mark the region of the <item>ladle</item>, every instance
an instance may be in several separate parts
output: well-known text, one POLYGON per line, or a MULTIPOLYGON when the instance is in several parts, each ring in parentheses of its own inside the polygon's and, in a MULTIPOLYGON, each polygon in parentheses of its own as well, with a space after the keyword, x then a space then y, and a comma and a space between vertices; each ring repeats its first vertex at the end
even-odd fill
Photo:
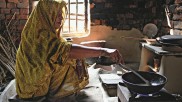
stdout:
POLYGON ((151 86, 151 84, 148 80, 143 77, 138 73, 134 70, 128 67, 127 67, 124 65, 120 63, 119 66, 127 70, 131 71, 142 80, 146 83, 141 85, 151 86))

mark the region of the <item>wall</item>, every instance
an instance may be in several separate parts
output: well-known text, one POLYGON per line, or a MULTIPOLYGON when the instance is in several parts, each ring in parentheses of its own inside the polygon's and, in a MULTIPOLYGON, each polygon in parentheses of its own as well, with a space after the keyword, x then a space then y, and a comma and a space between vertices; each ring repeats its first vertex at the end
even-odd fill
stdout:
MULTIPOLYGON (((123 36, 136 37, 141 37, 143 28, 146 24, 151 23, 155 24, 158 28, 158 34, 154 37, 159 36, 161 36, 166 34, 169 32, 169 28, 166 21, 165 11, 165 7, 164 5, 168 3, 170 4, 172 0, 118 0, 90 0, 90 4, 95 4, 93 8, 91 10, 91 34, 87 37, 78 39, 74 39, 74 43, 79 43, 83 41, 94 40, 103 39, 101 40, 106 40, 106 47, 114 48, 118 48, 123 54, 124 58, 128 61, 132 61, 136 62, 139 61, 140 57, 140 53, 139 44, 138 40, 130 39, 124 39, 119 37, 123 36)), ((0 33, 6 29, 6 27, 1 25, 3 25, 6 20, 8 23, 16 11, 16 14, 12 21, 11 25, 12 32, 19 36, 22 30, 23 26, 24 26, 32 8, 32 4, 33 0, 0 0, 0 22, 1 24, 0 29, 0 33)))
POLYGON ((0 32, 1 34, 7 29, 18 36, 19 36, 20 33, 24 26, 29 15, 29 0, 0 0, 0 25, 1 23, 0 28, 0 32), (8 25, 9 22, 9 26, 8 25), (8 27, 6 27, 7 25, 8 27))
MULTIPOLYGON (((158 33, 159 36, 166 34, 166 30, 160 30, 164 28, 165 28, 166 23, 165 22, 166 20, 164 8, 164 3, 165 5, 167 1, 174 1, 172 0, 161 0, 90 0, 90 3, 96 4, 95 5, 91 11, 91 18, 92 24, 93 26, 98 25, 105 25, 111 27, 112 29, 123 30, 130 30, 133 28, 135 28, 141 31, 142 31, 144 26, 148 23, 152 23, 156 24, 159 29, 160 29, 158 33)), ((24 26, 29 14, 30 14, 34 0, 0 0, 0 24, 1 22, 0 30, 0 34, 5 29, 4 22, 9 22, 12 17, 13 17, 12 24, 14 25, 10 28, 13 28, 15 33, 20 34, 23 27, 24 26), (12 16, 15 14, 15 17, 12 16)), ((175 1, 179 1, 181 0, 177 0, 175 1)))
POLYGON ((157 37, 158 36, 160 36, 165 35, 167 31, 163 29, 166 28, 166 22, 165 9, 165 5, 167 1, 163 0, 92 0, 92 1, 95 5, 93 9, 91 9, 91 15, 92 25, 104 25, 112 27, 112 31, 113 29, 122 30, 130 30, 133 28, 135 28, 141 31, 142 31, 145 25, 149 23, 151 23, 155 24, 158 28, 159 29, 157 37))
POLYGON ((182 1, 180 0, 174 0, 176 1, 169 3, 170 4, 166 5, 165 10, 166 8, 166 15, 168 18, 168 25, 170 29, 170 34, 175 35, 182 35, 182 27, 181 29, 182 25, 182 8, 181 4, 182 6, 182 1))
POLYGON ((100 25, 96 26, 92 26, 91 28, 91 32, 89 36, 87 37, 81 38, 77 38, 73 39, 74 43, 78 43, 78 44, 82 42, 96 40, 105 40, 106 42, 105 47, 111 48, 115 48, 119 50, 122 54, 126 62, 139 62, 140 60, 140 55, 139 40, 131 39, 122 38, 123 36, 128 37, 140 38, 143 37, 143 34, 138 30, 134 28, 130 30, 111 30, 111 27, 103 26, 99 26, 100 25))
POLYGON ((139 62, 140 60, 140 53, 139 40, 133 39, 125 39, 121 37, 124 36, 138 38, 144 37, 143 33, 143 29, 146 24, 151 23, 155 24, 158 28, 158 33, 154 38, 157 36, 161 36, 167 34, 169 31, 165 14, 165 6, 163 6, 167 3, 163 0, 91 0, 91 3, 95 4, 93 8, 91 10, 91 21, 92 23, 90 36, 84 38, 74 39, 74 43, 79 43, 84 41, 97 40, 106 40, 106 44, 105 47, 113 48, 117 48, 122 53, 124 58, 126 62, 139 62))

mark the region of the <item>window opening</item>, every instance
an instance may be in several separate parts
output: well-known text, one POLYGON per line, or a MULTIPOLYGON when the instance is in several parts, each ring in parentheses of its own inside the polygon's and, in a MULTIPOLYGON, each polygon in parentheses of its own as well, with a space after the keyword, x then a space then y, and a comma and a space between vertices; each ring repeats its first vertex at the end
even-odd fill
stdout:
POLYGON ((62 35, 60 36, 67 37, 81 37, 88 36, 90 32, 90 12, 89 1, 87 0, 65 0, 67 3, 67 13, 68 13, 67 15, 62 29, 61 32, 62 35))

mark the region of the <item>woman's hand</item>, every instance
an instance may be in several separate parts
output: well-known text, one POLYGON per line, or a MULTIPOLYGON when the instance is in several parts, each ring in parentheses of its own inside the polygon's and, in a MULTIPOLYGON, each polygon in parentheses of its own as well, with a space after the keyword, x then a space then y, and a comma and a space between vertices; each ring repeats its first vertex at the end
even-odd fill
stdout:
POLYGON ((102 55, 108 57, 110 57, 112 60, 113 61, 117 63, 125 64, 124 63, 124 61, 122 56, 120 52, 116 49, 103 48, 102 50, 104 51, 102 55))

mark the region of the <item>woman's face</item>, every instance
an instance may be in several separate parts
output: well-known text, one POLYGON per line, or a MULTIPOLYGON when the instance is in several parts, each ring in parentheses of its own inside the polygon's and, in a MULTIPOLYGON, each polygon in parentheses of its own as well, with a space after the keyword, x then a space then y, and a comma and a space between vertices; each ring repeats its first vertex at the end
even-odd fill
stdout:
POLYGON ((55 24, 55 29, 61 28, 59 27, 61 26, 63 17, 62 16, 61 10, 59 10, 57 16, 56 21, 55 19, 55 23, 54 26, 55 24))

